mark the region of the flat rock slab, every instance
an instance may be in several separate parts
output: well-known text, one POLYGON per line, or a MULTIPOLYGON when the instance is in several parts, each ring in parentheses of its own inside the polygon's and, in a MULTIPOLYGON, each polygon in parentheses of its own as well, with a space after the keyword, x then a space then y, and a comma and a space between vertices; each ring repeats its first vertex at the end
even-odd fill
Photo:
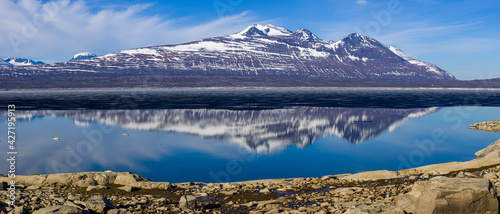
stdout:
POLYGON ((491 144, 487 147, 481 150, 480 150, 474 154, 477 158, 485 158, 483 159, 495 158, 500 157, 500 140, 497 141, 491 144))
MULTIPOLYGON (((105 172, 91 172, 69 173, 54 174, 42 175, 16 176, 16 184, 22 184, 26 186, 36 186, 40 187, 49 186, 83 187, 87 188, 91 186, 90 191, 95 190, 93 186, 104 186, 109 184, 113 184, 131 186, 135 188, 148 189, 168 189, 173 186, 168 182, 153 182, 139 175, 126 172, 117 172, 107 171, 105 172)), ((10 181, 8 177, 0 177, 0 182, 8 182, 10 181)))
POLYGON ((398 172, 385 170, 379 170, 377 171, 371 171, 354 174, 341 177, 338 179, 345 180, 353 180, 366 181, 375 180, 392 179, 401 177, 398 172))
POLYGON ((499 210, 496 190, 488 179, 480 178, 450 178, 441 176, 432 178, 427 181, 417 181, 409 193, 399 196, 396 200, 396 206, 409 213, 420 214, 427 214, 436 213, 445 214, 474 213, 493 213, 498 214, 499 210))
POLYGON ((32 213, 35 214, 83 214, 83 211, 75 207, 63 205, 56 205, 58 206, 53 206, 45 208, 40 209, 32 213))

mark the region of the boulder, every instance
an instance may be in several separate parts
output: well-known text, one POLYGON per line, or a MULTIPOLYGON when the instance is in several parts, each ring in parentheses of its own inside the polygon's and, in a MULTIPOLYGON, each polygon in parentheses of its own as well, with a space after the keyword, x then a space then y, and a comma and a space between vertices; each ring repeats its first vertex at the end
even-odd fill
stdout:
POLYGON ((32 214, 83 214, 83 211, 75 207, 62 205, 56 205, 58 206, 53 206, 37 210, 32 214))
POLYGON ((98 185, 94 186, 88 186, 86 190, 87 191, 102 190, 108 189, 108 187, 101 185, 98 185))
MULTIPOLYGON (((67 200, 63 205, 74 207, 81 209, 85 209, 85 206, 79 203, 69 200, 67 200)), ((81 203, 83 203, 82 201, 81 203)))
POLYGON ((128 192, 132 192, 133 190, 134 189, 130 186, 124 186, 116 188, 119 190, 122 190, 128 192))
POLYGON ((137 185, 137 182, 144 181, 151 181, 147 179, 146 179, 139 175, 135 174, 129 174, 123 173, 118 175, 114 181, 114 184, 128 185, 132 186, 137 185))
POLYGON ((107 214, 131 214, 131 212, 127 210, 123 209, 112 209, 108 211, 107 214))
POLYGON ((192 209, 196 209, 197 207, 197 200, 196 196, 190 195, 185 195, 181 197, 179 201, 179 207, 184 208, 192 209))
POLYGON ((108 210, 113 209, 114 209, 114 207, 108 199, 104 197, 100 196, 93 196, 86 201, 86 208, 95 213, 97 213, 102 214, 107 212, 108 210))
POLYGON ((28 190, 37 190, 41 188, 38 186, 29 186, 25 189, 28 190))
POLYGON ((363 211, 363 210, 353 206, 351 207, 344 212, 344 214, 369 214, 369 212, 363 211))
POLYGON ((439 176, 426 181, 420 181, 416 182, 409 193, 396 197, 396 206, 409 213, 420 214, 440 213, 444 214, 469 213, 499 213, 499 208, 497 198, 497 192, 488 179, 480 178, 449 178, 439 176))
POLYGON ((260 190, 259 189, 259 193, 264 194, 268 194, 272 192, 267 188, 265 188, 260 190))
POLYGON ((400 208, 398 207, 391 209, 387 211, 381 212, 381 214, 406 214, 406 212, 400 208))
POLYGON ((500 157, 500 140, 497 141, 491 144, 485 148, 476 152, 474 155, 478 158, 482 158, 486 159, 500 157))
POLYGON ((27 214, 28 212, 28 210, 23 206, 16 206, 13 210, 8 213, 11 214, 27 214))

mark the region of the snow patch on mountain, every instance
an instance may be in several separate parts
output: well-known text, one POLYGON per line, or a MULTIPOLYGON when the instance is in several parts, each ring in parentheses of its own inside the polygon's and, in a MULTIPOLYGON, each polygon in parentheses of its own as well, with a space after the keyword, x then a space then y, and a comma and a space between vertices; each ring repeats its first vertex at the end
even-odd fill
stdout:
POLYGON ((204 41, 202 42, 188 44, 172 46, 163 48, 164 50, 180 52, 189 52, 208 51, 232 51, 239 50, 239 48, 228 44, 211 41, 204 41))
POLYGON ((280 27, 269 24, 265 25, 263 31, 264 32, 269 36, 287 36, 293 33, 289 30, 285 28, 280 27))
POLYGON ((254 36, 258 35, 263 36, 287 36, 293 33, 287 29, 269 24, 264 26, 262 25, 256 24, 252 24, 254 25, 249 26, 243 30, 237 33, 228 35, 228 37, 233 38, 242 39, 250 36, 254 36))
POLYGON ((439 75, 446 75, 450 77, 454 77, 451 73, 439 71, 441 70, 436 66, 430 63, 415 59, 410 57, 400 49, 394 46, 388 46, 389 50, 390 50, 395 54, 412 64, 419 66, 425 67, 427 70, 427 71, 435 73, 439 75))
POLYGON ((133 55, 139 54, 148 55, 153 55, 161 57, 162 56, 157 50, 150 48, 140 48, 136 49, 132 49, 119 52, 118 53, 133 55))

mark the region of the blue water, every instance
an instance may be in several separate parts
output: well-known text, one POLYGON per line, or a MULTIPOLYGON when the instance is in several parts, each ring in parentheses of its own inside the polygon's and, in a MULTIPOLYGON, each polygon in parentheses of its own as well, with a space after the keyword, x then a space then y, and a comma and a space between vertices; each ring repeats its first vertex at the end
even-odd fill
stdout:
MULTIPOLYGON (((66 110, 60 110, 60 104, 39 106, 27 95, 17 94, 30 108, 16 111, 18 118, 16 133, 17 141, 17 174, 49 173, 111 170, 116 171, 130 171, 156 181, 183 182, 188 181, 223 182, 270 178, 305 177, 357 172, 382 169, 395 170, 443 162, 472 160, 474 153, 500 138, 500 134, 467 129, 470 124, 497 119, 500 111, 496 104, 495 93, 489 91, 492 102, 487 103, 473 102, 481 106, 463 106, 435 105, 440 107, 422 106, 406 101, 411 108, 395 108, 396 101, 385 107, 370 108, 357 106, 318 105, 314 102, 283 106, 275 106, 265 102, 265 108, 244 107, 235 97, 233 101, 239 105, 224 104, 225 108, 196 108, 192 106, 160 108, 163 104, 151 99, 135 106, 155 106, 159 108, 118 108, 90 109, 83 105, 74 105, 66 110), (59 137, 60 141, 53 141, 53 137, 59 137)), ((7 130, 6 111, 1 114, 0 130, 7 130)), ((0 140, 7 151, 6 132, 0 132, 0 140)), ((7 161, 0 161, 1 169, 8 169, 7 161)), ((289 94, 287 103, 294 103, 293 94, 289 94)), ((386 92, 392 97, 398 99, 394 93, 386 92)), ((358 97, 353 103, 363 103, 358 97)), ((3 151, 0 157, 5 160, 6 155, 3 151)), ((384 97, 382 92, 377 92, 377 96, 384 97)), ((335 90, 328 95, 335 97, 335 90)), ((404 91, 404 97, 410 96, 404 91)))

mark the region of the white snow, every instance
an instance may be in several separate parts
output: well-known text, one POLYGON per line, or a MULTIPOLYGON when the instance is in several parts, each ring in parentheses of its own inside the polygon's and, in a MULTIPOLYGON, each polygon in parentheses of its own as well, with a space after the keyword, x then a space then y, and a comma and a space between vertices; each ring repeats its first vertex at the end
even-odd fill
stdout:
POLYGON ((257 38, 257 40, 267 43, 271 43, 280 44, 280 42, 273 40, 262 38, 257 38))
POLYGON ((95 55, 95 54, 88 52, 83 52, 76 54, 72 57, 75 58, 76 58, 80 56, 91 56, 95 55))
POLYGON ((343 45, 344 42, 342 40, 335 42, 331 42, 328 44, 324 46, 329 47, 333 49, 334 50, 338 49, 339 47, 343 45))
POLYGON ((261 31, 265 34, 269 36, 287 36, 291 34, 292 32, 284 28, 268 24, 264 26, 259 24, 254 24, 249 26, 243 30, 237 33, 228 35, 228 37, 232 38, 236 38, 240 39, 245 38, 244 34, 249 30, 254 27, 261 31))
POLYGON ((164 47, 165 50, 172 51, 191 52, 195 52, 203 50, 208 51, 223 51, 234 50, 238 50, 238 48, 235 48, 230 46, 223 43, 219 43, 211 41, 204 41, 196 43, 183 45, 179 45, 167 47, 164 47))
POLYGON ((404 53, 403 51, 396 47, 392 46, 388 46, 389 49, 395 54, 399 56, 404 59, 410 63, 418 66, 425 67, 427 71, 435 73, 439 75, 447 75, 452 77, 453 75, 450 74, 446 72, 440 72, 436 66, 430 63, 429 63, 415 59, 412 58, 404 53))
POLYGON ((300 55, 303 57, 311 56, 314 57, 328 57, 330 53, 318 51, 314 49, 308 48, 297 47, 300 51, 300 55))
POLYGON ((9 57, 9 58, 4 59, 4 61, 14 66, 24 66, 33 65, 33 61, 28 59, 17 58, 13 57, 9 57), (17 59, 21 59, 23 61, 19 62, 16 62, 17 59))
POLYGON ((292 32, 287 29, 280 27, 269 24, 268 23, 265 27, 264 25, 264 32, 268 31, 267 34, 267 35, 272 36, 286 36, 291 34, 292 32))
POLYGON ((350 54, 346 57, 354 61, 357 60, 357 61, 361 61, 365 62, 369 60, 371 60, 365 57, 360 58, 356 56, 350 55, 350 54))
POLYGON ((32 65, 32 63, 28 63, 27 61, 21 62, 16 62, 13 60, 7 62, 15 66, 21 66, 32 65))
POLYGON ((137 49, 132 49, 119 52, 120 53, 128 54, 132 55, 136 54, 153 55, 161 57, 162 56, 157 50, 150 48, 141 48, 137 49))
POLYGON ((355 60, 360 60, 360 58, 355 56, 349 55, 348 54, 348 58, 354 61, 355 60))

